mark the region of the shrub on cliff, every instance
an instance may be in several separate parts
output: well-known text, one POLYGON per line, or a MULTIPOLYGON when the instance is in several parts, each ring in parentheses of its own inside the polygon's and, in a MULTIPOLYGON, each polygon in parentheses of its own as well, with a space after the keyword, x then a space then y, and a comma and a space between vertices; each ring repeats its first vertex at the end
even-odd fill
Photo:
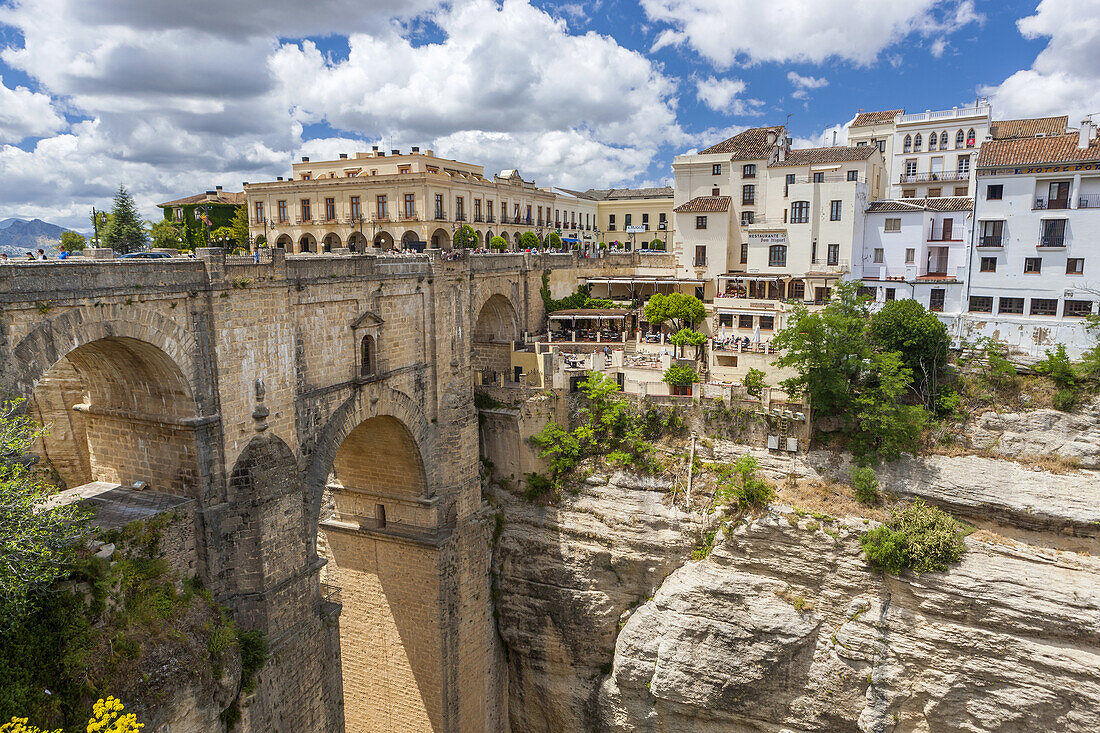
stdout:
POLYGON ((878 490, 879 486, 876 474, 872 468, 853 466, 850 470, 850 477, 855 497, 863 505, 874 505, 878 500, 878 490))
POLYGON ((864 534, 860 541, 869 563, 876 569, 896 575, 907 568, 919 573, 946 570, 948 565, 960 561, 965 549, 963 525, 946 512, 918 500, 902 509, 893 511, 890 519, 883 525, 864 534))
POLYGON ((717 503, 735 505, 737 509, 744 510, 765 507, 774 496, 774 488, 759 475, 759 464, 755 457, 747 454, 739 457, 731 467, 727 466, 718 470, 718 486, 715 496, 717 503))

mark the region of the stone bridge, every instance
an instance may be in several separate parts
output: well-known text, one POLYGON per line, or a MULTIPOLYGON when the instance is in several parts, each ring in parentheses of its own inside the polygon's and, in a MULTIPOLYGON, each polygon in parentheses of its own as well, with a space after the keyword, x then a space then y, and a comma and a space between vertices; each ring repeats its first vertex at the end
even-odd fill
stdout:
MULTIPOLYGON (((22 263, 0 267, 0 392, 28 399, 27 409, 51 428, 40 450, 67 488, 98 481, 125 485, 144 480, 151 489, 194 500, 197 574, 243 628, 263 629, 273 650, 240 722, 245 731, 413 731, 486 731, 503 729, 504 673, 495 639, 489 579, 491 533, 479 485, 477 420, 471 389, 473 368, 499 368, 503 345, 541 327, 544 316, 539 290, 546 272, 555 298, 571 292, 581 274, 632 274, 642 262, 636 254, 586 260, 567 255, 486 255, 445 262, 436 252, 416 257, 273 255, 263 264, 205 249, 194 259, 22 263), (342 589, 339 606, 322 579, 342 589)), ((662 256, 647 256, 646 269, 671 265, 662 256)))

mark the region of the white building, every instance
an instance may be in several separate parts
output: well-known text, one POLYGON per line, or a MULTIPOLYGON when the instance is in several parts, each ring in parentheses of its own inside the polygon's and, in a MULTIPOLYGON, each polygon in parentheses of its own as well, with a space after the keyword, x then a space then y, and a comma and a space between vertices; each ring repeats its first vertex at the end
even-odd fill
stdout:
POLYGON ((888 182, 893 180, 893 173, 892 169, 894 146, 894 135, 896 127, 896 118, 905 113, 903 109, 869 112, 860 111, 848 126, 848 145, 859 147, 867 145, 878 147, 884 158, 888 182))
POLYGON ((767 166, 787 152, 790 142, 781 126, 751 128, 699 152, 676 156, 672 165, 674 176, 674 248, 677 253, 677 276, 702 278, 708 282, 707 298, 713 297, 717 276, 732 271, 745 271, 740 256, 747 239, 748 227, 764 217, 768 205, 766 179, 767 166))
POLYGON ((859 278, 878 306, 891 300, 908 298, 916 300, 933 312, 945 314, 949 322, 962 311, 973 219, 973 200, 964 196, 928 199, 903 199, 872 202, 867 211, 861 255, 853 265, 853 276, 859 278))
POLYGON ((1064 343, 1073 355, 1078 355, 1095 340, 1084 332, 1082 317, 1095 312, 1100 293, 1100 146, 1094 126, 1086 120, 1078 132, 1040 137, 1016 137, 983 143, 977 167, 979 185, 975 205, 975 224, 966 311, 959 334, 968 340, 984 335, 993 336, 1037 357, 1056 343, 1064 343))
POLYGON ((973 159, 979 147, 988 136, 992 119, 992 109, 987 100, 981 100, 973 107, 897 115, 893 143, 892 179, 891 196, 903 198, 957 196, 973 196, 973 159))

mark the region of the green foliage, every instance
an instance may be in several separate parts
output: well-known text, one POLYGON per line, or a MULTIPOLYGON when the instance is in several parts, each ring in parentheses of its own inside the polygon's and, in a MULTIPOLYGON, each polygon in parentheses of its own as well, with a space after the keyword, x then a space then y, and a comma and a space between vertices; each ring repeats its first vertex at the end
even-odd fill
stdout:
POLYGON ((936 398, 935 409, 937 415, 950 418, 957 418, 963 414, 963 405, 961 395, 953 389, 941 389, 936 398))
POLYGON ((0 559, 0 629, 10 626, 29 611, 33 595, 72 569, 76 550, 86 533, 87 512, 73 505, 47 509, 40 506, 54 491, 46 482, 44 471, 35 469, 29 460, 37 442, 45 433, 44 429, 19 411, 24 400, 0 401, 0 559))
POLYGON ((661 250, 665 250, 665 242, 658 238, 650 241, 650 249, 661 250))
POLYGON ((551 248, 556 249, 560 249, 562 242, 561 236, 556 232, 551 232, 548 236, 548 243, 551 248))
POLYGON ((658 324, 671 323, 674 331, 692 327, 705 319, 706 313, 704 304, 695 296, 678 293, 665 294, 657 293, 648 300, 644 309, 645 318, 649 323, 658 324))
POLYGON ((503 250, 507 249, 508 245, 507 241, 501 236, 498 235, 491 238, 489 245, 491 249, 498 250, 503 250))
POLYGON ((858 428, 853 434, 853 450, 858 455, 875 455, 886 460, 896 459, 904 452, 914 452, 919 443, 928 415, 921 405, 906 405, 901 401, 910 384, 911 373, 902 363, 898 352, 872 353, 864 378, 855 391, 853 405, 858 428))
POLYGON ((774 488, 759 475, 759 464, 755 457, 746 454, 739 457, 732 466, 715 467, 718 477, 715 499, 717 503, 735 506, 738 510, 744 510, 765 507, 774 496, 774 488))
POLYGON ((783 351, 774 365, 798 370, 798 375, 780 383, 789 394, 808 392, 816 413, 823 417, 837 417, 852 440, 852 446, 858 455, 875 455, 887 459, 895 458, 902 452, 916 450, 927 415, 923 406, 906 404, 904 399, 912 386, 912 370, 907 367, 903 352, 882 350, 868 335, 870 318, 866 300, 858 295, 858 281, 837 282, 830 303, 820 312, 812 313, 802 306, 797 307, 786 328, 777 335, 772 344, 783 351))
POLYGON ((233 217, 229 226, 231 234, 231 239, 234 246, 246 249, 250 247, 251 237, 249 231, 249 219, 248 210, 246 205, 240 205, 235 208, 233 217))
POLYGON ((453 239, 453 248, 475 248, 479 245, 478 233, 468 224, 463 224, 455 233, 453 239))
POLYGON ((123 254, 144 249, 147 241, 145 232, 134 201, 132 196, 126 189, 121 184, 113 199, 113 206, 109 222, 105 230, 100 231, 105 245, 119 254, 123 254))
POLYGON ((179 240, 181 236, 179 225, 177 223, 167 220, 161 220, 156 222, 150 222, 149 230, 149 234, 153 247, 162 248, 178 249, 181 245, 179 240))
POLYGON ((950 338, 943 322, 914 299, 902 299, 888 302, 870 318, 869 336, 875 347, 884 352, 896 352, 900 354, 904 365, 914 377, 913 387, 927 404, 932 404, 938 391, 938 385, 948 361, 950 338))
POLYGON ((548 314, 556 311, 589 308, 610 308, 615 305, 611 300, 603 299, 594 299, 590 297, 586 286, 578 285, 576 292, 564 298, 555 300, 551 296, 549 288, 549 276, 544 273, 542 277, 542 285, 540 289, 540 294, 543 300, 545 312, 548 314))
POLYGON ((706 558, 712 551, 714 547, 717 533, 717 530, 711 530, 704 533, 694 548, 691 557, 694 560, 701 560, 706 558))
POLYGON ((521 235, 519 245, 521 250, 534 249, 538 249, 541 244, 538 237, 534 232, 526 231, 521 235))
POLYGON ((875 471, 869 466, 852 466, 850 470, 850 478, 855 497, 861 504, 870 506, 876 504, 879 497, 878 493, 879 485, 875 471))
POLYGON ((671 335, 669 339, 672 344, 678 348, 678 352, 682 355, 684 346, 691 345, 696 347, 696 355, 698 355, 698 347, 706 342, 707 338, 704 334, 689 328, 684 328, 671 335))
POLYGON ((61 233, 59 249, 66 252, 82 251, 86 248, 87 242, 84 236, 74 231, 65 231, 61 233))
POLYGON ((1076 389, 1058 389, 1052 397, 1052 403, 1055 409, 1062 411, 1069 411, 1073 409, 1077 406, 1079 399, 1079 395, 1076 389))
POLYGON ((861 537, 860 541, 869 562, 875 568, 895 575, 906 569, 911 569, 918 573, 947 570, 948 564, 960 561, 965 549, 963 525, 945 512, 918 500, 902 509, 893 511, 890 520, 883 526, 870 531, 861 537))
POLYGON ((699 381, 699 377, 695 370, 686 365, 677 364, 673 364, 664 372, 663 379, 667 384, 679 386, 687 386, 699 381))
POLYGON ((1055 408, 1064 411, 1072 410, 1078 402, 1078 374, 1069 358, 1064 345, 1058 344, 1054 351, 1046 350, 1044 358, 1033 365, 1033 371, 1051 380, 1058 389, 1052 400, 1055 408))
POLYGON ((650 471, 655 469, 651 443, 664 429, 676 429, 675 421, 662 416, 660 411, 639 412, 621 393, 615 380, 598 372, 592 372, 580 386, 585 402, 579 413, 579 424, 571 430, 549 421, 538 434, 532 436, 531 441, 548 464, 549 475, 526 474, 527 488, 525 495, 532 499, 552 497, 572 475, 578 464, 587 457, 604 456, 609 462, 638 471, 650 471))
POLYGON ((764 388, 768 387, 765 378, 765 374, 761 369, 750 368, 743 379, 743 383, 749 395, 758 398, 762 396, 764 388))
POLYGON ((242 669, 241 676, 241 689, 246 694, 251 694, 254 690, 256 681, 254 676, 261 669, 268 659, 268 643, 264 632, 259 629, 237 633, 237 641, 240 649, 242 669))

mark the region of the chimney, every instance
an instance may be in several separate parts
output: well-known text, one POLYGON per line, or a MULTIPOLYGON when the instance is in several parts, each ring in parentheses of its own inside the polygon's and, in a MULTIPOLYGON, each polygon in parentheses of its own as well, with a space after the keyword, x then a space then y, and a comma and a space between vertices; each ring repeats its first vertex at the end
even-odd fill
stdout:
POLYGON ((278 176, 280 177, 277 177, 277 181, 281 181, 280 182, 284 180, 282 176, 278 176))
POLYGON ((340 153, 339 155, 339 159, 344 160, 346 160, 348 158, 348 154, 344 153, 340 153))
POLYGON ((833 129, 832 136, 832 146, 835 147, 837 146, 837 131, 833 129))
POLYGON ((411 149, 413 154, 418 154, 420 151, 420 147, 418 146, 413 146, 411 149))
POLYGON ((371 147, 373 152, 377 152, 379 148, 379 146, 375 145, 371 147))
POLYGON ((308 163, 310 159, 307 157, 303 156, 301 159, 301 162, 304 163, 308 163))
POLYGON ((398 149, 392 149, 391 151, 391 155, 396 155, 394 156, 400 155, 400 150, 398 149))
POLYGON ((1089 147, 1093 138, 1095 129, 1090 118, 1087 118, 1081 121, 1078 136, 1078 149, 1085 149, 1089 147))
POLYGON ((375 154, 379 157, 385 157, 386 153, 383 151, 379 151, 375 154))
POLYGON ((217 186, 216 187, 216 191, 219 193, 221 193, 223 189, 223 187, 219 185, 217 186))

